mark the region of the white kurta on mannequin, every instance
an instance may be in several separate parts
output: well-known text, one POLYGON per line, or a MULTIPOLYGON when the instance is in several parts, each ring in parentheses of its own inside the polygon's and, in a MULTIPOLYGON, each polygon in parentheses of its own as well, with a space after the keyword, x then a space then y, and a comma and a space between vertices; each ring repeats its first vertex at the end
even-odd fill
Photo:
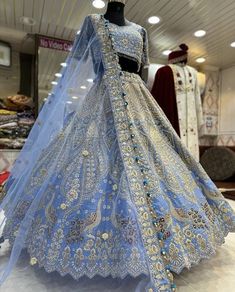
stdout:
POLYGON ((197 161, 199 161, 199 136, 200 130, 204 123, 202 107, 200 89, 197 78, 197 71, 193 68, 187 65, 184 66, 176 64, 170 64, 173 73, 175 86, 177 107, 178 113, 180 134, 182 141, 187 147, 197 161))

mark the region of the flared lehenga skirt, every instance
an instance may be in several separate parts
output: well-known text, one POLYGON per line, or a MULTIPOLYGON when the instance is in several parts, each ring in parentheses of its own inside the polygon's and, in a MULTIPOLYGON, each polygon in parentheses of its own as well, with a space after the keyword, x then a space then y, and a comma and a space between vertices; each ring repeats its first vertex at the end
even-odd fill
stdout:
POLYGON ((178 273, 185 267, 198 263, 200 259, 209 257, 215 252, 216 246, 221 245, 229 231, 234 231, 235 219, 233 211, 200 166, 192 157, 180 141, 164 114, 155 101, 138 75, 122 72, 122 81, 126 94, 125 98, 127 110, 124 112, 114 108, 104 79, 96 82, 83 103, 83 109, 80 115, 74 113, 65 127, 43 152, 35 167, 12 217, 7 219, 3 235, 13 246, 20 227, 35 200, 41 194, 31 225, 26 232, 24 246, 30 255, 32 263, 36 263, 48 272, 57 271, 62 275, 70 274, 76 280, 85 275, 91 278, 95 276, 123 278, 128 276, 151 275, 150 270, 154 269, 160 272, 164 267, 178 273), (52 174, 48 177, 48 168, 52 174), (122 119, 127 122, 121 124, 122 119))

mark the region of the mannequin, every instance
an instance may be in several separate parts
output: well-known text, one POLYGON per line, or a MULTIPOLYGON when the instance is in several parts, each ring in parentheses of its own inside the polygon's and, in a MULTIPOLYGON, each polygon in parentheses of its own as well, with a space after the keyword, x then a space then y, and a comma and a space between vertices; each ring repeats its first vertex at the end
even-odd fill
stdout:
POLYGON ((193 68, 187 65, 188 57, 188 48, 186 44, 179 45, 181 50, 172 52, 169 56, 169 65, 162 67, 157 71, 153 87, 151 92, 154 97, 164 112, 182 141, 197 161, 199 161, 199 132, 204 122, 203 118, 200 93, 197 77, 197 71, 193 68))
MULTIPOLYGON (((125 3, 125 1, 114 1, 110 0, 108 4, 106 13, 104 14, 104 18, 110 21, 110 22, 120 26, 125 26, 126 24, 124 13, 125 3)), ((131 73, 135 73, 141 75, 142 70, 141 68, 138 72, 138 66, 137 62, 134 61, 121 56, 119 56, 119 63, 123 71, 126 71, 131 73)))

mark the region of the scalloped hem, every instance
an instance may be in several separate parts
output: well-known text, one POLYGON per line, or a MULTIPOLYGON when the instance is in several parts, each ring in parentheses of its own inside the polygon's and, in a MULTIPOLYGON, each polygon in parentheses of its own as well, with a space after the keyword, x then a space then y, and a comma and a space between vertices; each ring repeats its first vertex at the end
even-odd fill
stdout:
MULTIPOLYGON (((135 279, 139 277, 144 276, 149 277, 149 274, 143 272, 141 273, 137 273, 135 274, 129 271, 128 271, 121 275, 117 275, 117 276, 110 272, 111 273, 89 273, 85 272, 85 271, 79 274, 77 273, 66 272, 61 269, 55 268, 56 269, 52 269, 41 263, 40 264, 40 260, 37 260, 37 265, 39 268, 43 268, 48 274, 55 272, 57 272, 60 276, 64 277, 70 275, 73 279, 77 281, 84 277, 88 278, 89 279, 94 279, 95 277, 99 277, 106 278, 110 277, 113 279, 119 279, 123 280, 128 277, 131 277, 135 279), (76 273, 76 277, 75 275, 76 273)), ((32 259, 33 257, 30 253, 28 249, 26 248, 28 254, 32 259)))
MULTIPOLYGON (((106 278, 110 277, 113 279, 119 279, 123 280, 128 277, 131 277, 135 279, 139 277, 144 276, 148 277, 151 275, 149 274, 144 272, 140 273, 134 273, 129 270, 122 274, 118 275, 111 272, 107 273, 99 273, 95 272, 93 273, 89 273, 86 271, 80 272, 80 273, 76 271, 73 273, 71 271, 65 272, 64 270, 56 268, 52 269, 42 263, 37 258, 37 265, 39 268, 43 268, 47 273, 51 273, 55 272, 59 273, 62 277, 69 275, 75 280, 77 281, 84 277, 87 277, 88 279, 92 279, 98 276, 99 277, 106 278)), ((197 265, 203 260, 209 259, 216 254, 218 248, 222 246, 225 242, 224 240, 225 238, 231 231, 227 230, 221 238, 220 243, 218 243, 212 246, 210 252, 206 255, 198 255, 196 259, 195 260, 191 260, 190 259, 189 264, 182 265, 177 269, 172 269, 172 272, 176 274, 180 274, 184 269, 188 269, 189 270, 193 267, 197 265)), ((26 247, 27 252, 32 259, 34 257, 26 247)))
POLYGON ((221 238, 220 242, 216 243, 215 245, 211 245, 211 247, 210 252, 206 255, 198 255, 196 259, 194 260, 190 260, 188 266, 186 263, 184 266, 180 266, 179 269, 172 269, 172 272, 178 275, 185 269, 189 270, 194 267, 200 264, 201 261, 210 259, 210 258, 216 254, 218 248, 219 248, 225 243, 225 239, 228 235, 229 233, 234 232, 235 232, 234 230, 227 230, 223 235, 221 238))

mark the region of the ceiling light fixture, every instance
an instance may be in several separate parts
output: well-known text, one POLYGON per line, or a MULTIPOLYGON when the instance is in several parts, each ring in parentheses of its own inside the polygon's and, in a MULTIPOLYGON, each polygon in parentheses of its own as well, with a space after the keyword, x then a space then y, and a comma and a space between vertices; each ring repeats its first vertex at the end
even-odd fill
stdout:
POLYGON ((20 18, 20 22, 25 25, 32 26, 34 26, 36 24, 36 20, 30 17, 23 16, 21 17, 20 18))
POLYGON ((79 87, 82 89, 86 89, 87 87, 83 85, 79 87))
POLYGON ((234 48, 235 48, 235 42, 233 42, 229 45, 234 48))
POLYGON ((67 67, 67 63, 61 63, 60 65, 63 67, 67 67))
POLYGON ((148 18, 148 22, 151 24, 156 24, 160 22, 160 18, 156 16, 152 16, 148 18))
POLYGON ((166 56, 167 56, 173 51, 169 50, 166 50, 161 53, 166 56))
POLYGON ((51 84, 56 85, 59 83, 55 81, 52 81, 51 84))
POLYGON ((79 29, 77 32, 77 35, 79 35, 81 31, 79 29))
POLYGON ((93 6, 98 9, 101 9, 105 7, 105 2, 102 0, 94 0, 92 3, 93 6))
POLYGON ((78 97, 76 96, 72 96, 72 99, 78 99, 78 97))
POLYGON ((198 37, 202 37, 206 35, 206 31, 202 30, 199 30, 195 32, 194 35, 194 36, 198 37))
POLYGON ((93 79, 88 79, 86 80, 90 83, 93 83, 93 79))
POLYGON ((203 63, 207 60, 205 58, 201 57, 199 58, 197 58, 196 61, 198 63, 203 63))
POLYGON ((55 76, 59 78, 61 78, 63 75, 60 73, 56 73, 55 76))

